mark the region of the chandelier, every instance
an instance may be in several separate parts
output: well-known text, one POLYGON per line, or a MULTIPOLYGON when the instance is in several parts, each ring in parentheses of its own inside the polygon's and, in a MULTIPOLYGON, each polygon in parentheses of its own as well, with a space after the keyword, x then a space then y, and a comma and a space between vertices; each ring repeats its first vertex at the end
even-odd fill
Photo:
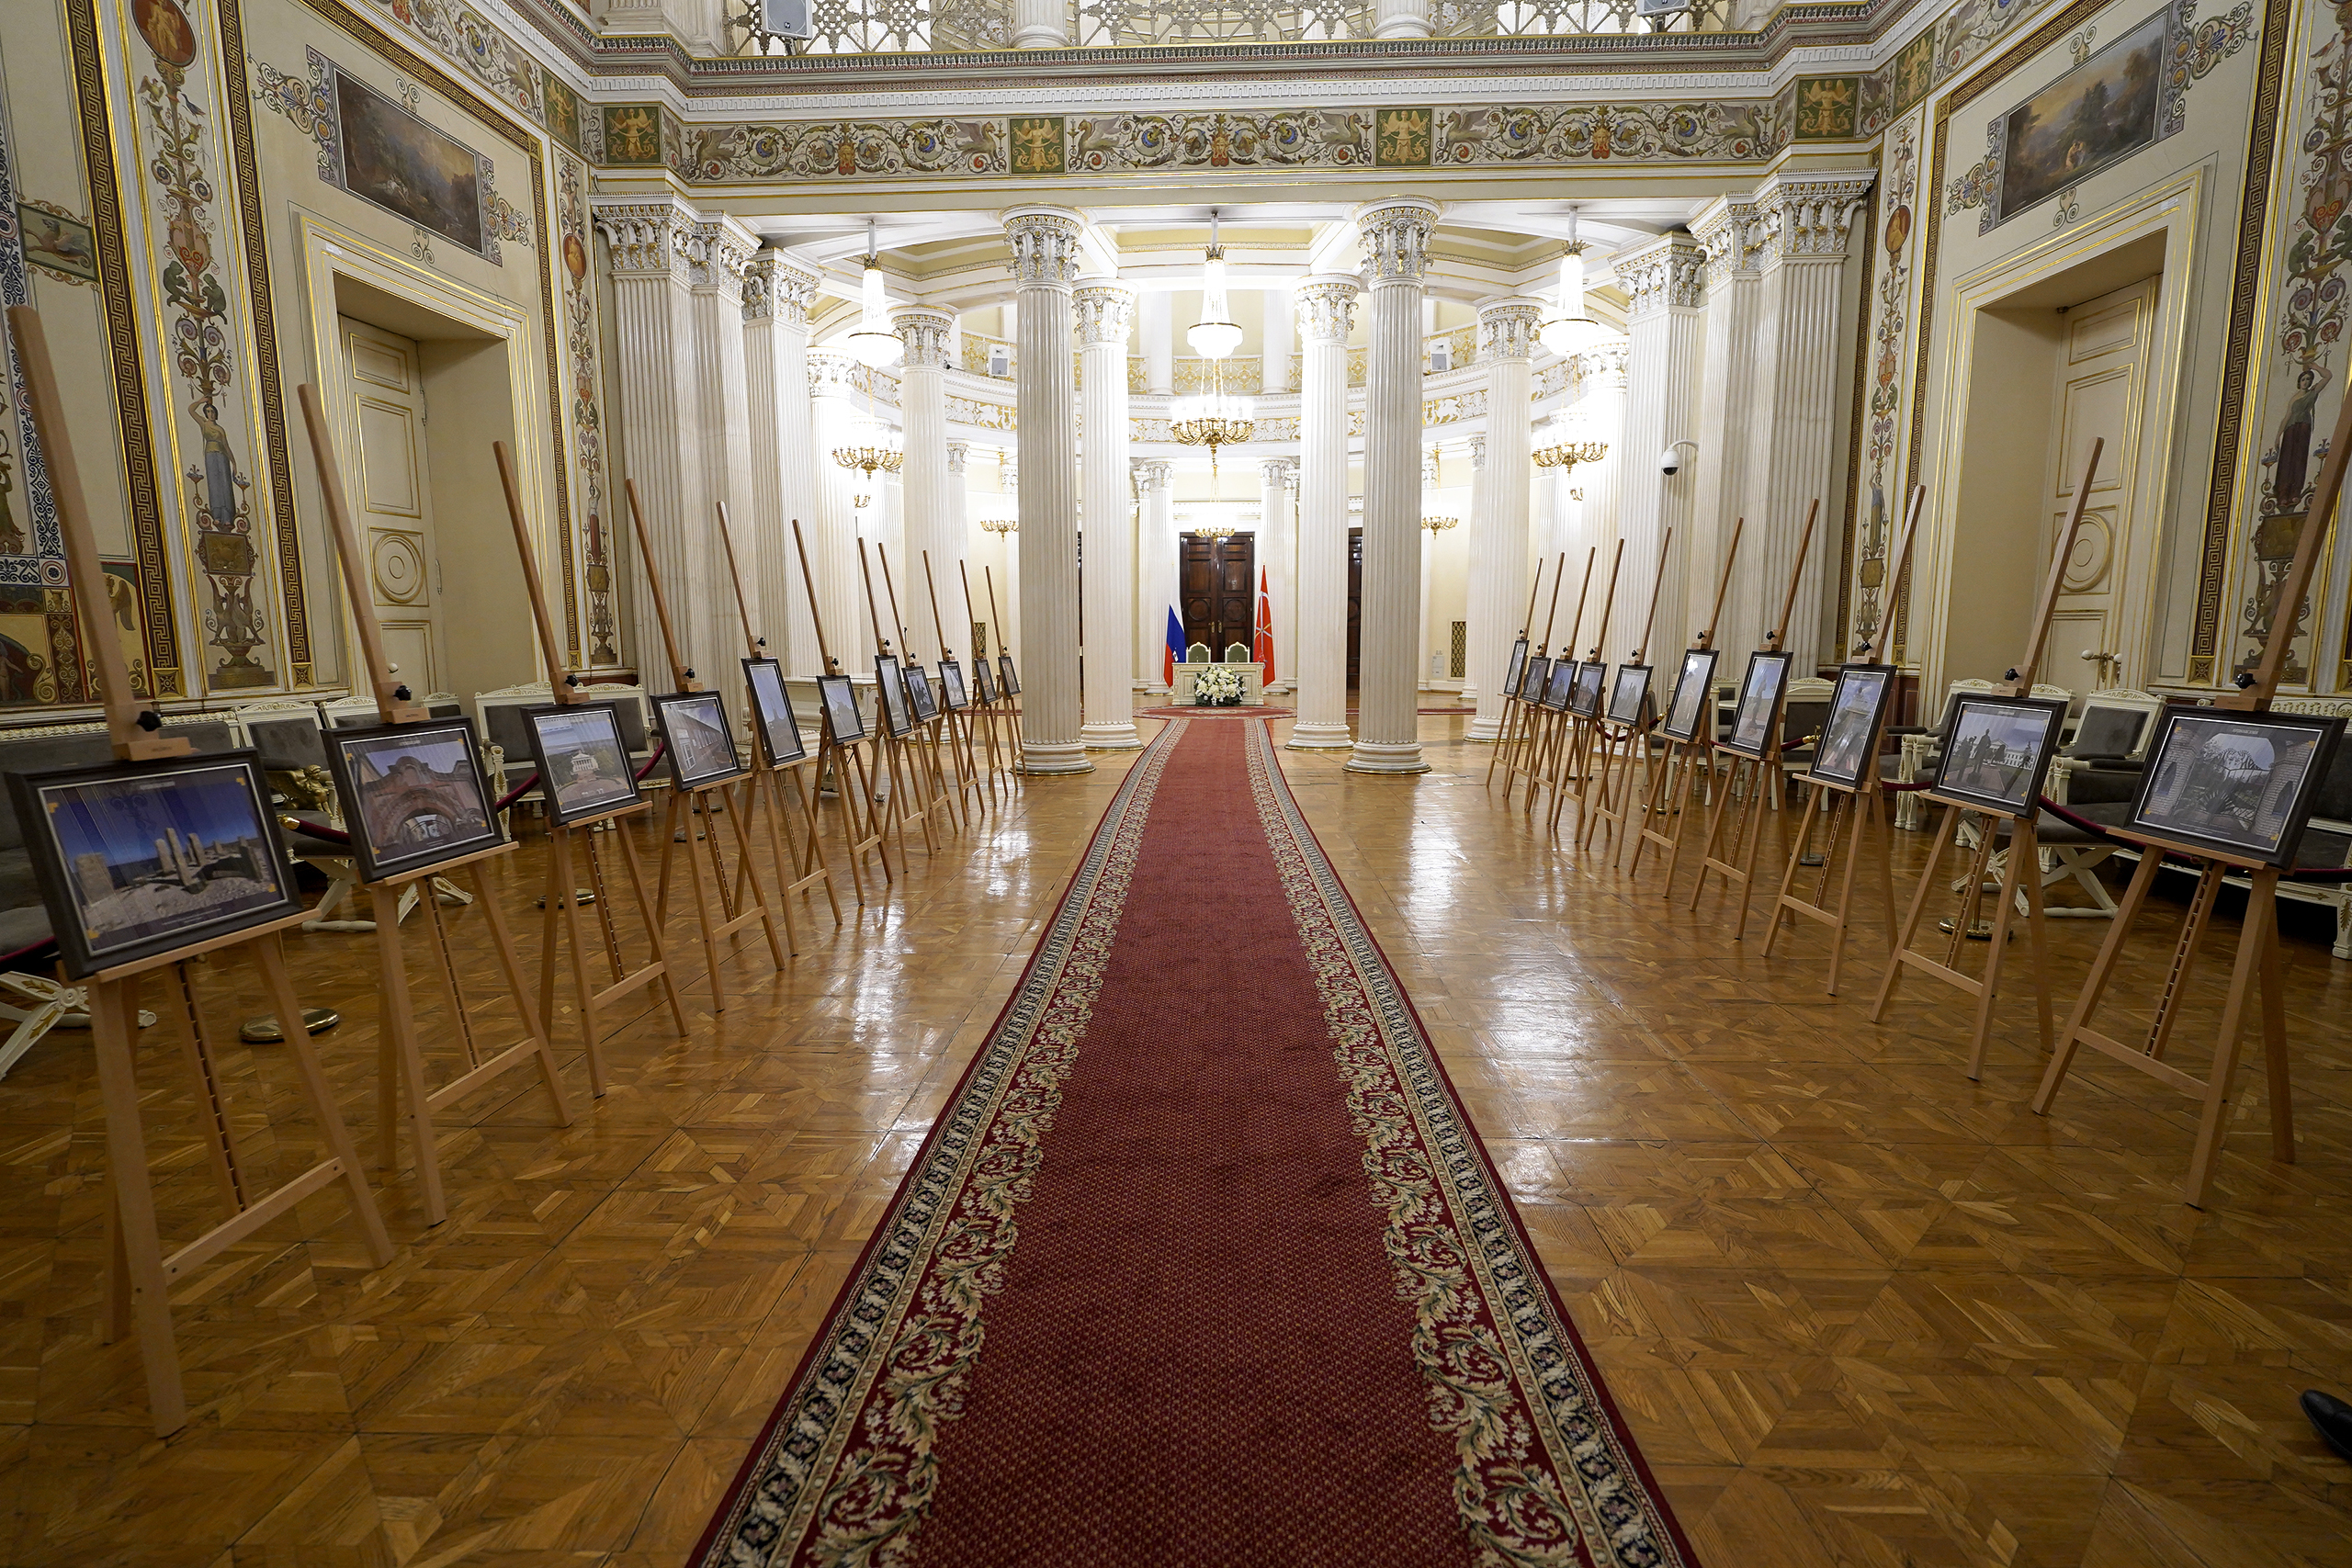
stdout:
POLYGON ((1210 209, 1211 235, 1204 259, 1201 319, 1187 332, 1187 342, 1195 353, 1213 361, 1220 361, 1233 353, 1242 341, 1242 329, 1231 321, 1223 247, 1218 241, 1218 212, 1214 209, 1210 209))
POLYGON ((863 261, 860 325, 844 341, 850 353, 870 369, 878 369, 898 364, 903 354, 903 342, 891 328, 887 315, 883 276, 876 245, 876 220, 869 218, 866 252, 863 261))
POLYGON ((1195 536, 1218 543, 1230 539, 1238 532, 1232 525, 1221 523, 1212 523, 1195 526, 1189 526, 1186 531, 1195 536))
POLYGON ((1421 521, 1421 525, 1433 537, 1438 534, 1454 529, 1458 525, 1459 520, 1452 516, 1425 516, 1421 521))
POLYGON ((1004 515, 985 517, 980 520, 980 525, 984 530, 1000 536, 1016 532, 1018 528, 1017 515, 1004 515))
POLYGON ((1584 422, 1572 413, 1555 420, 1539 437, 1544 443, 1532 453, 1533 463, 1544 468, 1571 468, 1578 463, 1595 463, 1605 457, 1609 449, 1606 443, 1597 438, 1584 422))
POLYGON ((1537 340, 1549 351, 1564 358, 1585 352, 1615 335, 1605 325, 1587 316, 1582 254, 1584 246, 1577 237, 1577 212, 1572 208, 1569 214, 1570 236, 1561 262, 1559 315, 1540 323, 1537 340))
POLYGON ((863 470, 869 488, 876 470, 897 473, 902 469, 904 457, 902 437, 898 431, 871 418, 862 421, 846 434, 843 444, 833 447, 831 456, 842 468, 863 470))

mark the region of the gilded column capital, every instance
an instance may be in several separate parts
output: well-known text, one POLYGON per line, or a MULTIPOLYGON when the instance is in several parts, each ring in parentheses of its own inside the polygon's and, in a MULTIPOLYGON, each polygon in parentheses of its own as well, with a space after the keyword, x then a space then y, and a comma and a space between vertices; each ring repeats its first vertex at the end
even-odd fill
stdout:
POLYGON ((1110 344, 1124 347, 1130 336, 1136 312, 1136 292, 1130 286, 1114 278, 1087 277, 1077 283, 1072 294, 1076 340, 1080 346, 1110 344))
POLYGON ((1011 243, 1010 271, 1018 284, 1068 288, 1077 279, 1079 242, 1083 231, 1083 219, 1075 212, 1055 207, 1036 206, 1007 209, 1000 218, 1011 243))
POLYGON ((1474 471, 1482 471, 1486 465, 1487 445, 1486 435, 1475 434, 1467 438, 1467 455, 1474 471))
POLYGON ((858 395, 857 372, 860 368, 857 361, 846 353, 832 349, 811 348, 806 355, 807 374, 812 395, 853 399, 858 395))
POLYGON ((1650 316, 1670 309, 1696 309, 1703 303, 1708 257, 1706 253, 1693 235, 1669 232, 1613 256, 1612 266, 1619 284, 1630 299, 1629 319, 1650 316))
POLYGON ((956 476, 967 473, 972 443, 965 441, 951 440, 945 444, 947 471, 956 476))
POLYGON ((1261 485, 1271 487, 1287 487, 1294 483, 1298 465, 1297 459, 1289 457, 1261 459, 1260 466, 1261 485))
POLYGON ((1601 389, 1623 390, 1630 344, 1623 338, 1582 351, 1575 356, 1577 375, 1579 383, 1590 383, 1601 389))
POLYGON ((1394 197, 1358 206, 1351 215, 1362 237, 1365 270, 1371 283, 1419 283, 1427 272, 1429 246, 1441 209, 1440 204, 1423 197, 1394 197))
POLYGON ((1139 491, 1166 491, 1172 486, 1173 461, 1162 458, 1131 458, 1131 470, 1139 491))
POLYGON ((748 264, 743 288, 743 304, 745 321, 770 320, 787 326, 806 326, 808 309, 822 279, 819 271, 775 247, 762 249, 748 264))
POLYGON ((921 305, 903 305, 890 310, 890 324, 903 344, 903 365, 909 368, 945 369, 949 363, 949 343, 956 321, 955 313, 934 307, 921 305))
POLYGON ((672 200, 592 203, 592 219, 606 243, 610 266, 616 278, 671 277, 686 282, 697 215, 683 203, 672 200))
POLYGON ((693 287, 734 292, 739 300, 751 260, 760 247, 759 238, 737 220, 723 215, 718 219, 695 222, 684 243, 688 281, 693 287))
POLYGON ((1355 309, 1361 298, 1361 283, 1355 276, 1343 274, 1319 274, 1307 276, 1294 287, 1296 328, 1302 341, 1346 344, 1352 332, 1355 309))
POLYGON ((1544 301, 1530 297, 1513 296, 1483 302, 1477 309, 1479 362, 1487 364, 1498 359, 1526 359, 1532 356, 1545 307, 1544 301))
POLYGON ((1875 175, 1869 170, 1786 173, 1770 176, 1751 198, 1758 219, 1755 248, 1759 270, 1789 260, 1844 261, 1852 221, 1867 196, 1875 175))
POLYGON ((1757 211, 1750 202, 1723 197, 1709 204, 1689 226, 1702 253, 1708 287, 1717 286, 1735 276, 1752 276, 1755 271, 1754 237, 1757 227, 1757 211))

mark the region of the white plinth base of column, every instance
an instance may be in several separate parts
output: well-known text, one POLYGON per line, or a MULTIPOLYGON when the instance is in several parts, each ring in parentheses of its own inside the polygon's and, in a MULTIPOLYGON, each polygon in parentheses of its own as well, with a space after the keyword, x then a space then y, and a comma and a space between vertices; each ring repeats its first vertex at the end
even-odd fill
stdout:
POLYGON ((1056 25, 1033 26, 1016 28, 1012 39, 1012 47, 1016 50, 1064 49, 1070 46, 1061 26, 1056 25))
POLYGON ((1093 764, 1086 759, 1084 747, 1079 743, 1041 743, 1023 741, 1021 771, 1024 775, 1040 776, 1080 774, 1093 771, 1093 764))
POLYGON ((1354 742, 1352 732, 1345 724, 1299 722, 1295 725, 1284 749, 1306 750, 1341 750, 1352 749, 1354 742))
POLYGON ((1500 717, 1490 719, 1481 717, 1473 719, 1465 730, 1464 739, 1473 742, 1491 743, 1500 740, 1503 722, 1500 717))
POLYGON ((1082 725, 1080 733, 1080 742, 1086 750, 1117 750, 1140 749, 1142 743, 1136 727, 1130 722, 1126 723, 1082 725))
POLYGON ((1418 741, 1408 743, 1374 743, 1359 739, 1344 770, 1352 773, 1385 774, 1408 774, 1430 772, 1418 741))

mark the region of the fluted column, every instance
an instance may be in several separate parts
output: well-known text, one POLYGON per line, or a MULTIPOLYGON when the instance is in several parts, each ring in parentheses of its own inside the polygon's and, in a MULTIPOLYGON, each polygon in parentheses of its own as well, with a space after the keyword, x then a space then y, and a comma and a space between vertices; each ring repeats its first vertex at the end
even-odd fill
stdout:
POLYGON ((1018 304, 1016 410, 1021 538, 1021 624, 1026 660, 1023 669, 1023 771, 1035 775, 1091 772, 1081 739, 1078 615, 1076 405, 1072 372, 1072 291, 1082 221, 1077 214, 1057 208, 1029 207, 1005 212, 1018 304))
MULTIPOLYGON (((1580 658, 1600 646, 1599 658, 1616 662, 1636 629, 1626 627, 1622 613, 1611 615, 1608 643, 1601 647, 1600 636, 1603 595, 1607 592, 1620 521, 1621 477, 1627 463, 1640 460, 1627 452, 1623 429, 1626 390, 1624 344, 1620 339, 1577 355, 1578 391, 1577 409, 1584 432, 1606 447, 1606 455, 1595 462, 1577 464, 1568 472, 1571 493, 1581 492, 1581 501, 1571 500, 1574 542, 1571 546, 1571 563, 1589 547, 1599 550, 1577 652, 1580 658)), ((1621 600, 1632 577, 1648 581, 1629 552, 1618 586, 1621 600)))
POLYGON ((1420 327, 1428 245, 1440 209, 1426 198, 1405 197, 1367 204, 1356 210, 1371 295, 1365 409, 1363 558, 1359 658, 1359 730, 1347 769, 1363 773, 1415 773, 1427 771, 1418 739, 1418 684, 1413 628, 1419 600, 1419 469, 1423 341, 1420 327))
POLYGON ((947 512, 946 536, 953 562, 934 556, 933 570, 936 581, 940 613, 950 645, 948 650, 964 659, 971 650, 970 620, 966 612, 962 581, 971 552, 970 543, 967 475, 970 443, 952 440, 945 444, 947 478, 945 497, 947 512))
POLYGON ((1173 349, 1172 297, 1169 292, 1157 290, 1142 294, 1137 308, 1137 339, 1143 364, 1145 394, 1150 395, 1171 395, 1173 390, 1173 349))
POLYGON ((1544 301, 1522 296, 1489 301, 1479 309, 1479 363, 1487 368, 1487 460, 1468 542, 1466 682, 1478 708, 1464 733, 1469 740, 1491 741, 1499 738, 1505 706, 1501 686, 1511 641, 1520 634, 1527 596, 1532 481, 1532 355, 1544 301))
POLYGON ((1616 277, 1629 298, 1624 443, 1628 458, 1621 501, 1621 524, 1632 591, 1622 581, 1618 614, 1626 627, 1628 649, 1640 645, 1665 530, 1674 531, 1665 576, 1657 590, 1656 620, 1643 656, 1655 666, 1664 650, 1683 648, 1694 629, 1686 626, 1685 571, 1696 477, 1686 447, 1682 469, 1671 477, 1662 473, 1658 458, 1670 441, 1694 438, 1695 396, 1703 354, 1703 251, 1690 236, 1671 232, 1613 257, 1616 277))
POLYGON ((1828 545, 1829 490, 1842 433, 1838 424, 1839 293, 1849 228, 1873 177, 1869 171, 1776 174, 1756 192, 1758 259, 1756 407, 1751 434, 1750 525, 1742 554, 1752 569, 1741 571, 1758 627, 1768 628, 1793 564, 1808 502, 1821 497, 1825 512, 1801 572, 1786 644, 1801 674, 1839 652, 1825 641, 1820 622, 1828 545))
POLYGON ((821 276, 819 272, 775 248, 763 249, 749 265, 743 293, 746 368, 752 415, 752 514, 738 519, 738 548, 757 586, 752 598, 759 631, 789 672, 807 679, 822 671, 792 542, 791 525, 797 518, 808 528, 817 517, 816 451, 807 366, 808 308, 821 276))
POLYGON ((1130 750, 1141 745, 1133 719, 1134 550, 1128 447, 1127 348, 1136 304, 1136 291, 1113 278, 1088 278, 1078 284, 1072 299, 1080 362, 1084 566, 1080 580, 1084 604, 1083 722, 1079 735, 1088 749, 1130 750))
POLYGON ((1262 290, 1261 368, 1261 392, 1271 395, 1292 391, 1292 361, 1295 350, 1295 333, 1289 292, 1284 289, 1262 290))
POLYGON ((1167 621, 1176 604, 1179 588, 1179 557, 1172 507, 1172 463, 1165 459, 1133 459, 1131 465, 1138 502, 1137 561, 1140 598, 1135 618, 1136 670, 1152 692, 1165 692, 1169 687, 1162 678, 1167 621))
POLYGON ((961 553, 961 528, 951 504, 944 381, 954 312, 919 304, 893 309, 890 321, 903 345, 899 386, 904 456, 901 472, 902 558, 892 561, 908 649, 931 651, 925 662, 936 658, 936 637, 923 576, 926 551, 934 575, 951 581, 961 553))
MULTIPOLYGON (((1690 549, 1684 555, 1686 604, 1706 614, 1736 526, 1745 513, 1751 457, 1751 426, 1758 402, 1748 390, 1755 386, 1757 276, 1751 247, 1755 209, 1747 202, 1722 198, 1707 207, 1690 227, 1704 256, 1703 346, 1694 439, 1699 450, 1684 456, 1693 468, 1690 549)), ((1756 559, 1743 541, 1740 580, 1727 598, 1714 641, 1731 656, 1723 661, 1725 675, 1736 679, 1729 667, 1761 641, 1755 611, 1760 598, 1746 591, 1745 581, 1756 559)))
MULTIPOLYGON (((1063 0, 1014 0, 1012 48, 1020 50, 1068 48, 1072 41, 1069 34, 1068 13, 1063 0)), ((1023 679, 1025 689, 1027 679, 1024 671, 1023 679)))
POLYGON ((1376 0, 1374 38, 1383 39, 1429 38, 1431 34, 1428 0, 1376 0))
POLYGON ((856 545, 859 534, 855 472, 836 463, 831 452, 849 433, 858 414, 857 363, 839 350, 811 349, 805 355, 811 395, 816 512, 813 523, 804 523, 803 536, 827 642, 842 672, 871 671, 872 638, 859 577, 856 545))
POLYGON ((730 692, 740 687, 740 615, 719 535, 715 502, 723 502, 738 522, 751 514, 752 425, 746 371, 742 296, 748 265, 759 244, 757 236, 732 217, 695 223, 688 261, 695 328, 695 390, 707 495, 701 513, 682 513, 680 574, 663 578, 682 650, 708 685, 730 692))
POLYGON ((1295 548, 1288 513, 1289 491, 1298 466, 1295 458, 1263 459, 1260 465, 1261 485, 1260 524, 1257 536, 1257 558, 1266 588, 1272 631, 1272 668, 1266 672, 1267 685, 1276 688, 1295 677, 1290 664, 1290 602, 1289 581, 1295 548))
POLYGON ((1301 750, 1344 750, 1352 744, 1346 714, 1346 650, 1349 561, 1348 497, 1349 482, 1347 393, 1348 342, 1361 289, 1352 275, 1309 276, 1295 290, 1302 352, 1297 570, 1296 718, 1287 746, 1301 750))

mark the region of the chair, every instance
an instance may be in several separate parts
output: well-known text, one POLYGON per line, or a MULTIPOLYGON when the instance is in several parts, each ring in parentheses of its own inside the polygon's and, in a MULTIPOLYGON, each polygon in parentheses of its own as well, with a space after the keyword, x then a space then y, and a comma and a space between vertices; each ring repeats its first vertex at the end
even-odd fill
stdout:
POLYGON ((353 932, 373 931, 373 922, 339 914, 358 886, 356 863, 350 855, 337 852, 330 841, 303 835, 284 826, 286 818, 341 830, 345 818, 334 790, 318 703, 280 698, 239 707, 230 716, 246 743, 257 751, 277 797, 280 838, 290 858, 310 865, 327 878, 330 886, 301 929, 311 931, 353 932))
POLYGON ((1184 661, 1193 663, 1204 663, 1211 662, 1211 650, 1205 643, 1195 642, 1188 645, 1184 661))
POLYGON ((1250 651, 1247 646, 1237 641, 1227 645, 1222 662, 1228 664, 1243 664, 1251 662, 1250 651))
MULTIPOLYGON (((2049 797, 2084 818, 2108 825, 2121 825, 2137 793, 2140 776, 2163 700, 2142 691, 2119 689, 2089 694, 2071 739, 2053 760, 2046 788, 2049 797)), ((2118 846, 2044 811, 2037 818, 2037 835, 2044 854, 2043 883, 2045 888, 2071 880, 2092 900, 2088 908, 2044 904, 2050 918, 2111 918, 2116 902, 2093 873, 2096 866, 2117 853, 2118 846)))
MULTIPOLYGON (((321 704, 321 710, 328 728, 365 728, 378 723, 379 710, 374 697, 356 694, 321 704)), ((428 694, 419 700, 432 718, 461 717, 464 711, 463 705, 454 693, 441 692, 428 694)))

